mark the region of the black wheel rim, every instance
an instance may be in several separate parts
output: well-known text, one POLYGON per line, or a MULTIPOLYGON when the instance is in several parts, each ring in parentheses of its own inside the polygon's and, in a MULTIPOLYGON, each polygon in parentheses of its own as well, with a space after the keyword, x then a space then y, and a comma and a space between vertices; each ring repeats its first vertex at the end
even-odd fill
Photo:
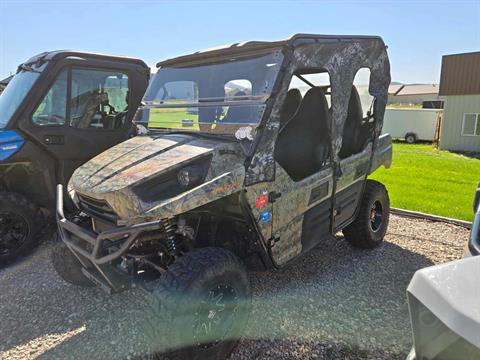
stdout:
POLYGON ((208 349, 217 345, 224 341, 233 328, 236 321, 239 304, 237 293, 235 289, 228 285, 217 285, 208 291, 194 315, 194 320, 192 326, 195 345, 203 349, 208 349))
POLYGON ((0 212, 0 255, 9 255, 15 253, 25 242, 29 234, 29 227, 28 223, 25 218, 20 215, 16 213, 10 212, 0 212))
POLYGON ((382 225, 383 221, 383 209, 382 205, 380 201, 375 201, 372 206, 370 212, 370 225, 373 232, 378 232, 380 229, 382 225))

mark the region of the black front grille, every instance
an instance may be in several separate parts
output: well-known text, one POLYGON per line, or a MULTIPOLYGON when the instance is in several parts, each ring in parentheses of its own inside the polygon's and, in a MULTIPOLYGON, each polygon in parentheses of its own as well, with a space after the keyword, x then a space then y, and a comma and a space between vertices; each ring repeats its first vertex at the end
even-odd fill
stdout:
POLYGON ((80 209, 88 215, 93 216, 91 217, 96 218, 112 223, 116 223, 118 217, 117 215, 106 201, 92 198, 84 195, 78 194, 79 205, 80 209))

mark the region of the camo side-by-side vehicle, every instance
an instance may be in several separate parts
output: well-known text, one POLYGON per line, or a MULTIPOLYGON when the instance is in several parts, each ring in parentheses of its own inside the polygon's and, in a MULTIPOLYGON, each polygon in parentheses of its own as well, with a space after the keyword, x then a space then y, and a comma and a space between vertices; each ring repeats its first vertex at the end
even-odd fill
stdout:
MULTIPOLYGON (((103 151, 129 138, 132 133, 132 119, 147 87, 150 73, 145 63, 139 59, 63 50, 42 53, 19 65, 16 73, 0 96, 0 266, 18 257, 34 247, 46 222, 54 223, 56 184, 66 184, 76 168, 103 151)), ((76 206, 66 197, 68 209, 73 211, 76 206)))
POLYGON ((304 35, 298 34, 285 41, 269 42, 249 42, 191 54, 158 63, 159 70, 146 92, 142 118, 148 118, 148 134, 135 137, 104 152, 75 171, 68 189, 82 213, 71 220, 63 216, 62 187, 58 188, 58 222, 63 244, 54 249, 53 260, 56 269, 65 280, 78 285, 97 285, 109 292, 117 292, 128 288, 132 282, 139 282, 152 292, 157 304, 152 307, 146 334, 154 350, 171 350, 173 355, 191 359, 222 358, 230 352, 245 325, 249 309, 250 289, 246 268, 283 268, 324 240, 342 230, 346 239, 354 245, 365 248, 375 247, 383 241, 389 218, 389 199, 384 185, 366 178, 379 166, 390 167, 392 151, 389 135, 380 136, 390 80, 389 64, 385 45, 380 37, 304 35), (370 72, 368 85, 361 89, 374 100, 362 109, 362 97, 353 83, 357 73, 366 67, 370 72))

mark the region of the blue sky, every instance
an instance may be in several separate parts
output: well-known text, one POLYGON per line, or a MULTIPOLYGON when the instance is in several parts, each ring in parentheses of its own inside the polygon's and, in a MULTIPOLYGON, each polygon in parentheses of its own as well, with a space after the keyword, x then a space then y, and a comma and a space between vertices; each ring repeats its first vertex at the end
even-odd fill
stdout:
POLYGON ((389 47, 393 80, 408 83, 433 83, 439 80, 441 56, 450 53, 480 51, 480 0, 438 1, 295 1, 175 1, 44 1, 0 0, 0 78, 10 75, 19 63, 40 52, 57 49, 71 49, 118 54, 140 57, 149 64, 154 64, 159 60, 218 45, 249 40, 271 40, 284 38, 294 33, 356 34, 381 35, 389 47))

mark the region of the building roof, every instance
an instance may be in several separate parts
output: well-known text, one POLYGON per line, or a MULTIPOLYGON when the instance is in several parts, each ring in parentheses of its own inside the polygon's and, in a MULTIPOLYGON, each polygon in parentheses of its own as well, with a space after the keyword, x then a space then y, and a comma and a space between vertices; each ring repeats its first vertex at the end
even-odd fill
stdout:
POLYGON ((457 95, 480 94, 480 52, 472 52, 468 53, 445 55, 442 58, 442 64, 440 84, 440 95, 457 95))
POLYGON ((6 86, 10 81, 13 77, 13 75, 10 76, 2 80, 0 80, 0 85, 6 86))
POLYGON ((439 90, 439 85, 437 84, 408 84, 410 85, 405 85, 394 94, 397 96, 415 95, 434 94, 438 94, 439 90))
POLYGON ((400 84, 391 84, 390 86, 389 84, 388 93, 390 95, 394 95, 406 85, 400 84))

